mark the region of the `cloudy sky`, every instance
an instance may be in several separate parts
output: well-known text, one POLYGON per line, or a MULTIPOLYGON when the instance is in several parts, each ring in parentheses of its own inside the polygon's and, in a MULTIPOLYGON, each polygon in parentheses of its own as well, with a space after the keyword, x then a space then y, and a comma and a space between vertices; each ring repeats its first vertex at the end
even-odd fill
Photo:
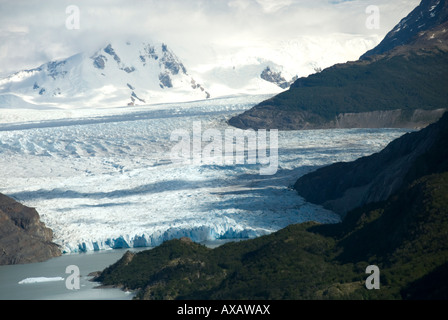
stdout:
POLYGON ((54 59, 64 58, 82 51, 95 51, 112 39, 144 39, 165 42, 189 65, 211 60, 217 53, 237 47, 268 44, 304 36, 320 36, 340 33, 365 36, 378 35, 382 37, 415 7, 419 4, 420 0, 316 0, 309 1, 299 0, 122 0, 79 1, 53 0, 39 1, 35 0, 0 0, 0 75, 27 68, 32 68, 54 59), (377 6, 380 10, 380 20, 379 29, 370 29, 366 27, 366 8, 372 5, 377 6), (79 28, 69 30, 66 26, 67 19, 71 19, 73 11, 66 13, 67 7, 74 5, 79 9, 79 28))

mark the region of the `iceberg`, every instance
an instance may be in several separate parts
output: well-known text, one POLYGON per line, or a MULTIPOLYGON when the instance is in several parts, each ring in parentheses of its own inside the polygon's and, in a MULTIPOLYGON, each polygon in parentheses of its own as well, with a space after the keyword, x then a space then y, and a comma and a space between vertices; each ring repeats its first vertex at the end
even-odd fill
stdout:
POLYGON ((64 278, 60 277, 34 277, 32 278, 27 278, 22 280, 17 283, 20 284, 31 284, 49 282, 62 281, 66 280, 64 278))

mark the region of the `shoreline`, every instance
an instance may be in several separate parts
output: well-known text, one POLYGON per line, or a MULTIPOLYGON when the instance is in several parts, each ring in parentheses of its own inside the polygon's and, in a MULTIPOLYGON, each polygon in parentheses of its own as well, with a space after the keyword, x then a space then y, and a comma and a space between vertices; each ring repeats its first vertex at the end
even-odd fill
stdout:
MULTIPOLYGON (((93 281, 95 273, 99 272, 120 259, 127 251, 136 252, 144 251, 153 249, 155 247, 140 247, 138 248, 112 249, 95 251, 71 253, 62 254, 61 256, 52 258, 46 261, 27 264, 6 265, 0 266, 0 300, 130 300, 134 297, 135 293, 124 288, 105 286, 98 282, 93 281), (80 270, 80 290, 70 290, 66 288, 66 283, 70 274, 65 273, 66 267, 72 265, 78 266, 80 270), (61 281, 29 281, 32 279, 54 279, 58 278, 61 281)), ((241 241, 246 239, 225 239, 227 240, 209 241, 201 243, 210 248, 214 248, 229 242, 241 241)))

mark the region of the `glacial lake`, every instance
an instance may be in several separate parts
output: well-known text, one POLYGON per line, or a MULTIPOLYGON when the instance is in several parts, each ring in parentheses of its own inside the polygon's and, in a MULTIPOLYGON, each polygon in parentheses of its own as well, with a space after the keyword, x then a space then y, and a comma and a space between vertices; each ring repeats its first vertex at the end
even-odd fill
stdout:
POLYGON ((117 249, 104 251, 83 253, 67 254, 40 263, 0 266, 0 300, 132 300, 133 294, 122 290, 113 288, 101 289, 96 288, 99 284, 91 281, 88 275, 92 272, 102 270, 117 261, 125 253, 127 249, 117 249), (79 290, 76 289, 72 290, 66 288, 66 281, 71 275, 71 273, 66 273, 66 268, 73 265, 78 266, 80 273, 79 281, 80 286, 79 290))

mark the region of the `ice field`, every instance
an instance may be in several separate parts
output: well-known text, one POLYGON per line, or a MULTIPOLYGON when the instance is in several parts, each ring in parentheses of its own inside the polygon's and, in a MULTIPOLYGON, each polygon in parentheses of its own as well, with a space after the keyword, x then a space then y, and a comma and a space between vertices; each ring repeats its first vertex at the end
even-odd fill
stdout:
POLYGON ((230 127, 225 123, 228 118, 249 109, 267 96, 243 96, 202 101, 138 107, 64 110, 55 109, 43 110, 0 110, 0 163, 1 173, 0 192, 10 196, 24 204, 36 208, 45 224, 54 231, 54 240, 66 252, 86 251, 128 247, 155 246, 168 239, 187 236, 196 241, 255 237, 278 230, 290 224, 313 220, 318 222, 331 223, 340 221, 337 215, 320 207, 305 202, 290 187, 300 176, 320 166, 339 161, 349 161, 381 150, 392 140, 408 131, 399 129, 280 131, 278 135, 278 169, 275 175, 259 175, 260 163, 227 165, 200 163, 172 163, 169 154, 176 142, 170 140, 171 132, 180 129, 192 131, 193 123, 201 122, 202 130, 213 129, 222 132, 230 127))

